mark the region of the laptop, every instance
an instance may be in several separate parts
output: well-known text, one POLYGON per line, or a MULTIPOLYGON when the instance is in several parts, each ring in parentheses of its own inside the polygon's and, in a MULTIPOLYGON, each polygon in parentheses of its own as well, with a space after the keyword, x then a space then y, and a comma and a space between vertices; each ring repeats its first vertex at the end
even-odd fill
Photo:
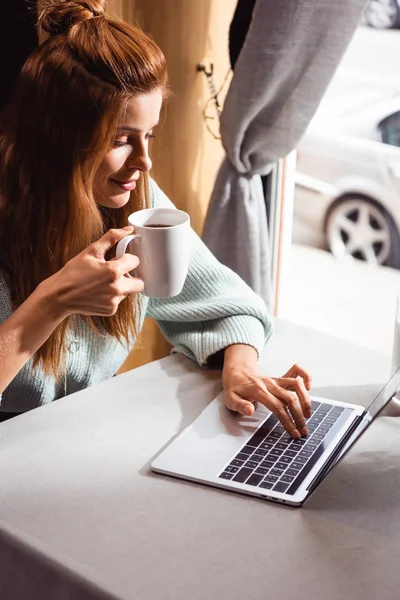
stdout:
POLYGON ((222 393, 208 405, 195 421, 161 451, 151 465, 152 471, 292 506, 302 506, 330 471, 341 460, 393 397, 400 387, 400 369, 398 369, 386 384, 367 409, 362 406, 311 396, 313 414, 307 421, 308 436, 297 440, 287 434, 277 418, 264 405, 256 404, 254 414, 250 417, 245 417, 228 410, 222 401, 222 393))

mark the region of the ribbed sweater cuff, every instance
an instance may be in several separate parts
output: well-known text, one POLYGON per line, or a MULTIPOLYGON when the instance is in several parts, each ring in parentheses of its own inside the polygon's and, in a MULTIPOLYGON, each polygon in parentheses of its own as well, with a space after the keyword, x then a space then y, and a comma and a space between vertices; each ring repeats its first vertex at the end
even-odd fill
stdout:
POLYGON ((211 356, 231 345, 238 344, 248 345, 254 347, 260 358, 263 348, 273 332, 272 320, 267 326, 267 330, 258 318, 245 315, 235 315, 235 316, 223 318, 213 323, 212 329, 208 330, 203 330, 201 334, 195 335, 192 333, 187 336, 183 335, 180 336, 179 344, 173 349, 197 361, 201 366, 206 365, 211 356))

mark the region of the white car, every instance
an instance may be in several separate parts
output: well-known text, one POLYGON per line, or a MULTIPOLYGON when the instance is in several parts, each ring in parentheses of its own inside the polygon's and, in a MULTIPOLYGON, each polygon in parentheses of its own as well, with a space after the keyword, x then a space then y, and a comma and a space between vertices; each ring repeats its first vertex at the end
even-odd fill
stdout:
POLYGON ((298 159, 294 216, 294 241, 304 242, 295 235, 300 226, 306 233, 307 243, 320 247, 327 247, 338 258, 346 257, 364 260, 370 263, 400 268, 400 95, 362 108, 358 107, 336 116, 322 115, 314 119, 298 147, 298 159))

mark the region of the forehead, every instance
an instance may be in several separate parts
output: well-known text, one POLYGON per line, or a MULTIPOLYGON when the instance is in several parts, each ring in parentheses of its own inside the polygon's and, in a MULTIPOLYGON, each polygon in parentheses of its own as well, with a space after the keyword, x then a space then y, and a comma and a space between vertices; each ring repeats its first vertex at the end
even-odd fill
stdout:
POLYGON ((125 126, 135 128, 140 130, 147 131, 156 125, 159 119, 163 98, 161 90, 157 89, 149 93, 133 97, 129 100, 126 106, 126 109, 121 117, 118 127, 122 128, 125 126))

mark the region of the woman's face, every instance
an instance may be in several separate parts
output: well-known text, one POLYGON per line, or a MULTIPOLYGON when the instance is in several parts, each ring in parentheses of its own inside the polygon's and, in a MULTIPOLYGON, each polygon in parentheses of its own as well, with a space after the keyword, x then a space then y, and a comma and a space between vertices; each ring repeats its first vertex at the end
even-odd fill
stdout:
POLYGON ((111 208, 120 208, 128 202, 131 192, 136 186, 137 181, 143 172, 150 170, 152 164, 148 152, 150 138, 154 137, 153 131, 159 120, 162 101, 162 90, 156 90, 150 93, 132 98, 128 103, 126 112, 118 127, 115 139, 95 174, 93 190, 95 200, 100 205, 111 208))

